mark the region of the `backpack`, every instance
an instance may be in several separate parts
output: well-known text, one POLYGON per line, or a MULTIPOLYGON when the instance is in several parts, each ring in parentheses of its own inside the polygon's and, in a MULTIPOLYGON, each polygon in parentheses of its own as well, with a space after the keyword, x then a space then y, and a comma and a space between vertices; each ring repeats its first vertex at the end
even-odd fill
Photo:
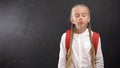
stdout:
MULTIPOLYGON (((93 44, 95 51, 95 56, 97 52, 98 43, 99 37, 100 36, 99 33, 95 32, 93 32, 92 39, 93 44)), ((65 45, 66 47, 66 51, 67 53, 70 45, 70 42, 71 30, 67 30, 66 33, 65 45)))

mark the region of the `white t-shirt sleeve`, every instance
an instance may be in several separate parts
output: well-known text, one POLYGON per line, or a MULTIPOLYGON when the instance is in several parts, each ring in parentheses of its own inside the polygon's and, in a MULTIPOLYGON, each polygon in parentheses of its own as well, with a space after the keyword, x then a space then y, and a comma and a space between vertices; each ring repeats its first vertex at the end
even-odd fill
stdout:
POLYGON ((96 55, 96 68, 104 68, 104 61, 102 52, 101 45, 101 39, 99 37, 98 46, 98 47, 96 55))
POLYGON ((66 68, 66 50, 65 43, 66 33, 64 33, 61 38, 60 45, 59 60, 58 63, 58 68, 66 68))

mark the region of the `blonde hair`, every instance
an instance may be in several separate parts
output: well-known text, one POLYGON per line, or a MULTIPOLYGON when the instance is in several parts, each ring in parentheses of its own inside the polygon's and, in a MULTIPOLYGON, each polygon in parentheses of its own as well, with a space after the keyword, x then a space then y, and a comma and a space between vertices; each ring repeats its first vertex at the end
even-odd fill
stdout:
POLYGON ((87 5, 83 4, 78 4, 74 6, 73 7, 71 11, 70 17, 72 18, 72 14, 74 10, 74 8, 79 7, 84 7, 88 10, 88 14, 90 17, 90 11, 87 5))
MULTIPOLYGON (((72 56, 72 44, 74 32, 75 25, 73 24, 71 24, 71 31, 70 42, 70 46, 67 53, 66 57, 67 63, 67 68, 71 68, 71 64, 73 63, 72 56)), ((91 30, 91 26, 89 21, 88 23, 88 27, 89 35, 91 46, 90 52, 91 60, 92 68, 95 68, 95 50, 93 46, 92 39, 91 35, 92 37, 91 30)), ((88 5, 83 4, 80 4, 73 6, 73 8, 72 8, 70 17, 72 17, 72 13, 74 8, 79 7, 85 7, 89 10, 88 11, 90 17, 90 11, 88 7, 86 6, 88 5)))

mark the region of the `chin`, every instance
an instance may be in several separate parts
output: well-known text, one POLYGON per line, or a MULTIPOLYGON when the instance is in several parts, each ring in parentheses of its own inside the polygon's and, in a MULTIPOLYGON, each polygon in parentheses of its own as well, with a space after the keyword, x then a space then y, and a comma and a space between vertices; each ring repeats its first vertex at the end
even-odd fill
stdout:
POLYGON ((79 30, 83 27, 80 26, 75 27, 79 30))

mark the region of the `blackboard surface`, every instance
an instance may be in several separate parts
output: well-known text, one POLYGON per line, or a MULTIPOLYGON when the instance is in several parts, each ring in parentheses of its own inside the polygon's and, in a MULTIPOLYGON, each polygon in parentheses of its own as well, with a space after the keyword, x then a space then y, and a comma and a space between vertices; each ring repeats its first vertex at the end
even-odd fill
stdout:
POLYGON ((70 28, 70 23, 69 19, 71 8, 76 4, 82 3, 87 4, 91 11, 91 20, 92 30, 93 30, 100 33, 101 34, 102 50, 103 51, 105 68, 115 68, 120 67, 119 61, 120 61, 119 55, 120 49, 120 33, 119 29, 120 23, 120 7, 119 0, 91 0, 0 0, 0 68, 57 68, 58 61, 59 55, 59 45, 62 34, 68 29, 70 28))

